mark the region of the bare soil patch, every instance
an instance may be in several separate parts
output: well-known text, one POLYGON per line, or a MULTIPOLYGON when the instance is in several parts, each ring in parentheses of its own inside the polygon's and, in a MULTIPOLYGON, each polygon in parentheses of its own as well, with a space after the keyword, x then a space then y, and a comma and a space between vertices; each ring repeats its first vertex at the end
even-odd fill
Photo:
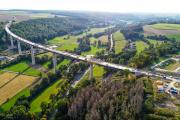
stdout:
POLYGON ((41 65, 35 64, 37 65, 33 65, 31 63, 27 64, 27 65, 37 71, 44 73, 44 74, 48 72, 48 71, 52 71, 52 70, 45 67, 41 65))
POLYGON ((166 108, 170 110, 177 111, 178 111, 178 107, 173 103, 167 99, 166 100, 165 98, 164 103, 161 104, 157 102, 154 102, 154 105, 157 107, 162 108, 166 108))
POLYGON ((169 30, 159 29, 159 31, 160 31, 166 34, 166 35, 175 34, 179 34, 180 32, 180 30, 169 30))
POLYGON ((145 37, 153 35, 167 35, 160 30, 156 29, 155 29, 151 27, 147 26, 143 26, 144 33, 143 33, 145 37))
POLYGON ((144 33, 143 33, 145 37, 149 36, 160 35, 165 35, 176 34, 180 34, 180 30, 167 30, 161 29, 157 29, 147 26, 143 26, 144 33))
MULTIPOLYGON (((36 77, 25 75, 19 75, 14 73, 10 73, 7 75, 12 74, 13 77, 14 75, 16 76, 10 79, 12 80, 9 80, 9 77, 5 78, 4 81, 8 81, 7 85, 6 82, 3 86, 3 87, 0 88, 0 94, 1 96, 0 101, 0 105, 4 103, 7 99, 7 98, 11 98, 17 94, 30 85, 38 79, 38 77, 36 77)), ((2 73, 0 76, 3 76, 1 75, 5 76, 2 73)))

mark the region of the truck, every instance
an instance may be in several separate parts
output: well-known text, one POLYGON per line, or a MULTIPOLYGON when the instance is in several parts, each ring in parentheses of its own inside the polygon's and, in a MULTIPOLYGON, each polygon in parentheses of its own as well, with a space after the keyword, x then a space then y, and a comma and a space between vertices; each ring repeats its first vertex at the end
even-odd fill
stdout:
POLYGON ((176 90, 174 87, 171 87, 171 90, 177 91, 176 90))
POLYGON ((177 94, 177 91, 173 90, 171 90, 171 93, 177 94))

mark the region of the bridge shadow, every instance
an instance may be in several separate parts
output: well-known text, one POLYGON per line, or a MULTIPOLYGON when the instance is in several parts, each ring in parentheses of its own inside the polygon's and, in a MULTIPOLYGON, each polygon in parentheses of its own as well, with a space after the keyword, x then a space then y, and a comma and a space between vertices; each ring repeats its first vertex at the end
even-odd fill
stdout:
POLYGON ((3 87, 15 79, 20 75, 24 73, 25 71, 26 73, 26 69, 27 70, 31 67, 29 67, 24 70, 22 71, 24 72, 21 72, 11 79, 7 82, 1 86, 0 87, 1 89, 3 87))

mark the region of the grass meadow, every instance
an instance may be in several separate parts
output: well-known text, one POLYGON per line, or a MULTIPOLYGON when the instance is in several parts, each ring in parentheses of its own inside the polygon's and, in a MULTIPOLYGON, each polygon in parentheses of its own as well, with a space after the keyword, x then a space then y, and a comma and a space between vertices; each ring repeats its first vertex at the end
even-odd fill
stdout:
POLYGON ((125 46, 126 44, 126 40, 122 40, 120 41, 115 41, 115 52, 116 54, 122 51, 122 50, 125 46))
POLYGON ((172 34, 170 35, 165 35, 169 38, 175 38, 176 41, 180 41, 180 34, 172 34))
POLYGON ((170 24, 162 23, 158 23, 160 24, 148 25, 149 26, 156 29, 161 29, 174 30, 180 30, 180 24, 170 24))
POLYGON ((32 68, 30 68, 27 64, 32 62, 30 61, 22 61, 22 62, 12 65, 11 65, 3 69, 6 70, 13 71, 16 72, 20 72, 18 71, 22 72, 32 70, 32 68))
POLYGON ((65 45, 57 48, 57 50, 60 50, 65 51, 66 49, 69 50, 74 50, 74 48, 78 48, 78 45, 76 44, 67 44, 69 45, 65 45))
POLYGON ((104 36, 102 36, 98 38, 91 37, 90 39, 90 43, 94 43, 94 41, 98 42, 95 44, 97 45, 99 40, 101 40, 102 43, 107 43, 108 41, 108 35, 104 36))
POLYGON ((113 39, 116 41, 123 40, 125 40, 125 39, 124 35, 119 31, 121 30, 116 31, 113 35, 113 39))
POLYGON ((0 71, 0 74, 3 74, 4 72, 5 71, 0 71))
POLYGON ((63 83, 64 79, 61 79, 54 82, 54 83, 45 90, 41 92, 38 96, 33 99, 30 105, 30 110, 31 112, 35 112, 36 114, 40 112, 41 112, 41 108, 40 106, 42 102, 43 101, 50 102, 51 100, 49 98, 51 94, 56 94, 58 93, 58 89, 60 89, 59 86, 63 83))
POLYGON ((46 52, 48 53, 45 53, 37 55, 37 57, 41 57, 40 58, 45 55, 49 55, 47 56, 52 57, 53 55, 54 54, 50 52, 46 52))
POLYGON ((146 43, 142 41, 136 41, 135 43, 137 50, 138 54, 139 53, 144 50, 144 49, 149 47, 150 46, 146 43))
POLYGON ((164 42, 162 41, 160 41, 151 39, 147 39, 152 45, 153 43, 155 48, 156 47, 157 42, 159 46, 160 45, 164 42))
POLYGON ((83 56, 83 55, 87 55, 94 54, 95 56, 96 52, 101 52, 99 51, 105 50, 105 52, 107 47, 105 46, 96 46, 98 45, 94 46, 96 45, 91 45, 91 51, 84 51, 80 54, 83 56))

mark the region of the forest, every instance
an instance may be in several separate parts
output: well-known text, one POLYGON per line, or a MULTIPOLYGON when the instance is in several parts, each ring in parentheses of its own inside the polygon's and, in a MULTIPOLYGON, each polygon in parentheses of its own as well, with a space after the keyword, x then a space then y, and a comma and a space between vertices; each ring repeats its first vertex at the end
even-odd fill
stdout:
POLYGON ((19 36, 29 40, 37 43, 41 43, 43 44, 48 40, 55 38, 55 37, 67 34, 70 32, 75 31, 79 31, 83 29, 84 29, 88 28, 82 24, 71 21, 65 18, 53 17, 55 18, 47 18, 37 19, 20 22, 21 23, 12 24, 10 29, 11 31, 19 36))
POLYGON ((55 117, 56 119, 60 119, 68 120, 66 119, 83 120, 102 120, 123 119, 131 119, 138 118, 140 113, 142 109, 143 99, 143 82, 140 80, 136 80, 135 76, 131 78, 131 80, 127 79, 113 80, 109 76, 106 82, 102 82, 99 84, 91 84, 77 91, 77 93, 72 95, 69 100, 70 101, 62 101, 58 103, 58 111, 55 117), (63 109, 62 107, 63 104, 63 109))

